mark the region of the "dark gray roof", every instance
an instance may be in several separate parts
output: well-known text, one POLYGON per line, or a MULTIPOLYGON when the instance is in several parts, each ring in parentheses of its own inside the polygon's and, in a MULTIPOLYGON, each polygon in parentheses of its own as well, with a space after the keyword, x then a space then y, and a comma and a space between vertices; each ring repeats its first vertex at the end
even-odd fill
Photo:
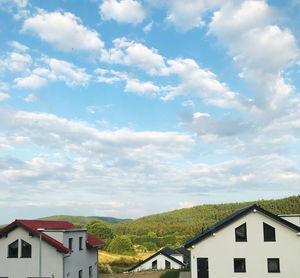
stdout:
POLYGON ((177 263, 183 266, 185 265, 180 261, 173 257, 171 256, 174 254, 178 254, 175 251, 168 247, 165 247, 159 251, 138 264, 127 271, 129 272, 133 270, 146 262, 150 260, 156 256, 160 254, 162 254, 169 258, 171 260, 172 260, 177 263))
POLYGON ((221 229, 245 215, 252 211, 254 209, 279 222, 298 232, 300 232, 300 227, 293 224, 267 211, 255 204, 254 204, 247 207, 241 209, 232 214, 213 225, 208 228, 202 232, 202 233, 187 241, 184 245, 185 248, 189 248, 193 245, 213 234, 215 232, 221 229))
POLYGON ((181 248, 177 248, 175 251, 179 253, 184 255, 186 257, 190 257, 190 251, 183 247, 179 247, 181 248))

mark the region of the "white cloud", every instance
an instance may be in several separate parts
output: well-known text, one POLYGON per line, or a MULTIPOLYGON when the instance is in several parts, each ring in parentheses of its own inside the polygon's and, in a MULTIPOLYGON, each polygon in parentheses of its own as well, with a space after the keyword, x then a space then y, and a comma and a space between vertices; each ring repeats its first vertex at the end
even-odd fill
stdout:
POLYGON ((17 87, 21 88, 34 89, 38 89, 47 85, 48 84, 47 80, 41 77, 34 74, 31 75, 23 78, 15 78, 14 81, 15 82, 17 87))
POLYGON ((0 101, 3 101, 10 98, 10 95, 9 95, 5 93, 0 92, 0 101))
POLYGON ((37 100, 38 99, 36 95, 32 93, 28 95, 25 99, 26 102, 33 102, 37 100))
POLYGON ((146 14, 145 10, 140 2, 135 0, 104 0, 100 6, 100 13, 103 20, 110 20, 112 19, 122 23, 128 23, 137 24, 142 22, 146 16, 146 14))
POLYGON ((269 24, 273 21, 275 15, 275 11, 269 7, 267 3, 263 1, 249 0, 251 1, 243 1, 235 3, 228 1, 226 5, 222 6, 220 10, 214 12, 211 23, 209 25, 209 33, 217 34, 217 36, 230 45, 235 43, 235 40, 239 39, 240 35, 254 28, 258 28, 263 27, 269 24))
POLYGON ((241 110, 248 109, 251 105, 251 100, 237 93, 232 92, 228 89, 226 84, 219 82, 215 74, 208 70, 201 69, 195 61, 191 59, 178 59, 174 60, 168 60, 169 69, 168 70, 169 74, 177 74, 181 82, 178 86, 170 89, 164 97, 161 98, 164 100, 171 100, 178 96, 183 95, 187 96, 191 95, 203 98, 208 104, 218 106, 224 108, 235 108, 241 110))
POLYGON ((150 82, 140 82, 139 80, 135 79, 128 79, 126 83, 125 92, 130 92, 135 93, 139 95, 145 95, 154 97, 155 96, 159 95, 160 89, 159 87, 150 82))
POLYGON ((26 46, 16 41, 12 41, 8 43, 10 44, 9 45, 14 48, 16 49, 14 50, 25 52, 29 50, 30 49, 26 46))
POLYGON ((153 21, 150 22, 150 23, 146 25, 143 29, 144 32, 150 32, 152 28, 153 24, 153 21))
POLYGON ((161 75, 166 74, 166 66, 163 57, 158 54, 156 49, 150 49, 142 44, 132 41, 128 41, 125 37, 119 38, 113 41, 115 47, 108 50, 102 50, 100 59, 102 62, 106 62, 114 64, 123 64, 129 66, 134 66, 140 68, 145 71, 151 75, 161 75))
POLYGON ((26 19, 23 26, 22 31, 27 32, 33 32, 37 34, 42 40, 46 41, 51 44, 55 47, 59 49, 68 51, 75 50, 98 50, 104 46, 104 43, 100 40, 99 35, 95 30, 91 30, 82 25, 81 20, 77 17, 71 13, 67 12, 62 13, 58 12, 48 13, 40 9, 38 14, 30 18, 26 19))
POLYGON ((12 72, 29 72, 29 69, 32 63, 32 59, 30 55, 26 53, 24 54, 23 54, 16 52, 9 52, 2 60, 2 62, 0 59, 0 69, 2 68, 6 70, 8 70, 12 72))
POLYGON ((167 153, 179 153, 187 150, 187 146, 192 145, 194 142, 190 136, 174 132, 137 132, 127 129, 121 129, 113 131, 101 131, 83 122, 73 121, 58 117, 52 114, 42 113, 33 113, 21 111, 8 111, 4 109, 0 109, 0 128, 18 130, 23 138, 28 138, 28 142, 34 145, 59 148, 63 147, 71 152, 82 154, 89 156, 103 158, 108 157, 112 154, 117 154, 120 159, 125 153, 127 159, 151 155, 154 157, 168 156, 167 153))
POLYGON ((169 10, 167 15, 166 20, 170 22, 180 29, 187 30, 196 27, 201 27, 205 24, 202 19, 202 14, 206 9, 204 1, 192 0, 187 0, 183 1, 179 0, 170 0, 172 1, 167 1, 169 10))
POLYGON ((84 68, 80 68, 69 62, 52 58, 45 57, 42 59, 50 68, 50 72, 48 69, 42 68, 36 69, 35 71, 42 75, 47 76, 51 80, 60 80, 65 82, 69 86, 83 85, 83 86, 87 85, 91 77, 90 75, 86 73, 84 68))

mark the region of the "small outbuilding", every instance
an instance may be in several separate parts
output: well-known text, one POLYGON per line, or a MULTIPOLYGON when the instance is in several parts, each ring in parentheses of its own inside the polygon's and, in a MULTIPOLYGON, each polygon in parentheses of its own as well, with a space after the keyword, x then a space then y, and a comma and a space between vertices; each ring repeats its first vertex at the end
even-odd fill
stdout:
POLYGON ((169 247, 165 247, 159 251, 143 261, 138 264, 132 268, 127 271, 131 272, 135 272, 149 270, 155 270, 176 269, 180 269, 185 267, 187 265, 184 263, 185 257, 184 259, 185 256, 181 253, 171 249, 169 247))

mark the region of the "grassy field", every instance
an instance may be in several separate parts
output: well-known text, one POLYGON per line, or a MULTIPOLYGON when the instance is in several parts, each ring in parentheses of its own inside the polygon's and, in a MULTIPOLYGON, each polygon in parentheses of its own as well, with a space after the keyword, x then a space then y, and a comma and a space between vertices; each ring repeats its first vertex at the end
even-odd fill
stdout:
POLYGON ((98 252, 99 263, 110 263, 114 261, 118 260, 121 258, 133 259, 137 261, 144 260, 152 255, 154 253, 138 253, 134 256, 129 256, 123 255, 113 254, 100 250, 98 252))
POLYGON ((134 256, 130 256, 114 254, 99 250, 98 252, 99 272, 104 273, 121 273, 126 271, 141 261, 144 260, 153 254, 154 253, 138 253, 134 256))

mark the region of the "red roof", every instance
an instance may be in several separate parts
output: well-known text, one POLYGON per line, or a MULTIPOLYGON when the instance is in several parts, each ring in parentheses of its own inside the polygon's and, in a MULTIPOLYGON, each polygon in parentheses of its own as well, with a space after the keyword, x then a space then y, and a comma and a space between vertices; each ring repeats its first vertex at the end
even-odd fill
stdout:
MULTIPOLYGON (((39 233, 38 228, 48 229, 63 230, 76 229, 80 229, 68 221, 58 221, 36 220, 18 220, 18 219, 13 222, 0 230, 0 234, 3 233, 8 232, 16 227, 21 226, 39 237, 39 233)), ((65 253, 69 253, 71 251, 60 242, 42 232, 42 238, 50 244, 53 245, 61 251, 65 253)), ((88 234, 87 243, 88 247, 96 247, 105 243, 93 235, 88 234)))

